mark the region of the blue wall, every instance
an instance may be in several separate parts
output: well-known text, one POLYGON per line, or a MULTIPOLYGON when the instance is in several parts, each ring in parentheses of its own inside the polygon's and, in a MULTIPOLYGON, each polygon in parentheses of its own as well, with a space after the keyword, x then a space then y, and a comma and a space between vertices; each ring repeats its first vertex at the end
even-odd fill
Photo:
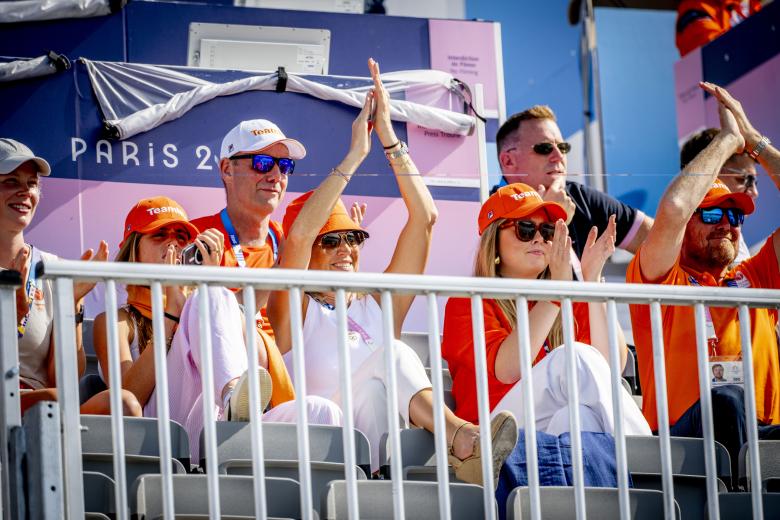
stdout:
POLYGON ((665 187, 679 171, 673 65, 679 56, 674 43, 675 12, 626 9, 598 8, 596 12, 597 39, 599 53, 602 100, 603 127, 608 193, 653 215, 665 187))

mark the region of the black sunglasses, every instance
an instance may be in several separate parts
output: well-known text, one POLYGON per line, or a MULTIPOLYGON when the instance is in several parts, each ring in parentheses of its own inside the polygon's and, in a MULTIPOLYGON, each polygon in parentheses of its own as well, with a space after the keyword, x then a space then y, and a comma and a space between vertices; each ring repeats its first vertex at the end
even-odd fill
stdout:
POLYGON ((554 147, 555 145, 562 154, 568 154, 571 150, 571 144, 567 142, 560 142, 555 144, 550 142, 544 142, 535 144, 532 148, 534 152, 540 155, 548 155, 553 152, 554 147))
POLYGON ((327 250, 333 250, 341 246, 342 238, 349 247, 361 247, 369 235, 365 231, 357 230, 350 230, 352 231, 340 232, 331 232, 321 235, 319 239, 319 244, 322 249, 327 250))
POLYGON ((293 174, 295 166, 295 160, 288 158, 278 158, 263 154, 244 154, 240 155, 231 156, 231 159, 243 159, 247 158, 252 159, 252 168, 261 173, 268 173, 273 169, 275 164, 278 165, 280 173, 284 175, 289 175, 293 174))
POLYGON ((514 226, 516 238, 523 242, 528 242, 533 240, 538 231, 545 242, 552 241, 555 231, 555 225, 548 222, 544 222, 537 225, 533 221, 527 220, 508 220, 499 226, 499 230, 514 226))
POLYGON ((744 213, 741 209, 735 208, 729 208, 711 207, 709 208, 698 208, 696 211, 700 216, 702 222, 709 225, 719 224, 722 220, 724 213, 727 217, 728 221, 731 226, 736 227, 741 226, 744 221, 744 213))

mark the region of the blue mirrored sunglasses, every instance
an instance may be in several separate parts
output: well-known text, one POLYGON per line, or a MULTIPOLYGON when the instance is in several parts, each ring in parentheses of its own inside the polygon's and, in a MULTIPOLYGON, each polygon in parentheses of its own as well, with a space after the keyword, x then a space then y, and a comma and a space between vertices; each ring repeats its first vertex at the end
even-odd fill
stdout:
POLYGON ((263 154, 244 154, 240 155, 231 156, 231 159, 241 159, 248 158, 252 159, 252 168, 261 173, 267 173, 271 171, 275 164, 278 165, 280 173, 284 175, 289 175, 293 174, 295 166, 295 160, 288 158, 278 158, 263 154))
POLYGON ((701 222, 711 225, 717 224, 721 222, 724 214, 726 215, 730 225, 736 227, 743 225, 745 213, 740 209, 736 208, 729 208, 711 207, 709 208, 699 208, 695 211, 700 214, 701 222))

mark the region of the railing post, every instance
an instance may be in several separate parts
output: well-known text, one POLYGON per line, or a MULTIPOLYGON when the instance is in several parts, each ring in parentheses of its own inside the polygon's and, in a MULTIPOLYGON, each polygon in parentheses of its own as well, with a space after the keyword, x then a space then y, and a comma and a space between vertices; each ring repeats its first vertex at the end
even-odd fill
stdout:
POLYGON ((245 286, 242 293, 243 297, 245 324, 245 338, 248 360, 247 367, 250 386, 249 396, 250 408, 250 423, 252 466, 255 513, 256 517, 262 520, 267 520, 267 501, 265 483, 264 450, 262 424, 262 416, 264 412, 261 408, 258 372, 258 359, 256 304, 255 288, 251 286, 245 286))
POLYGON ((652 333, 653 374, 654 378, 656 395, 658 430, 662 469, 662 488, 664 500, 664 512, 666 520, 674 520, 676 516, 671 458, 671 445, 668 409, 665 356, 664 334, 660 303, 656 301, 650 304, 651 329, 652 333))
POLYGON ((403 469, 401 453, 399 414, 397 393, 398 389, 395 362, 395 341, 392 294, 388 291, 382 291, 381 295, 383 324, 383 334, 385 370, 387 381, 386 389, 389 436, 392 456, 391 461, 391 481, 394 509, 394 520, 401 520, 405 519, 403 483, 403 469))
MULTIPOLYGON (((311 481, 310 454, 310 448, 307 424, 306 399, 306 388, 305 357, 303 333, 303 326, 301 289, 297 287, 289 288, 289 306, 294 374, 294 381, 296 397, 296 407, 298 423, 297 428, 297 434, 299 465, 300 494, 302 515, 305 520, 311 520, 313 513, 313 505, 311 481)), ((347 480, 350 474, 354 476, 354 464, 346 466, 347 480)), ((354 446, 352 452, 352 459, 354 463, 354 446)), ((350 429, 350 437, 354 440, 350 429)))
POLYGON ((569 401, 570 431, 571 445, 572 471, 574 483, 575 503, 575 511, 577 520, 585 520, 586 513, 582 449, 581 430, 579 406, 577 367, 574 339, 574 331, 572 303, 570 298, 564 298, 562 302, 562 326, 566 353, 566 370, 569 390, 568 395, 569 401))
POLYGON ((628 487, 628 474, 625 435, 623 424, 624 414, 622 396, 622 370, 620 348, 618 341, 618 332, 619 324, 617 316, 617 307, 614 300, 608 300, 607 305, 607 315, 610 370, 611 374, 611 383, 613 412, 615 419, 615 448, 616 454, 619 500, 619 507, 621 520, 628 520, 630 516, 630 503, 628 487))
POLYGON ((0 271, 0 374, 2 378, 0 392, 0 415, 2 422, 0 430, 0 484, 2 488, 0 495, 0 509, 5 520, 13 519, 14 502, 21 499, 16 491, 11 492, 11 466, 9 458, 10 438, 11 429, 21 427, 19 392, 19 369, 16 312, 16 288, 21 285, 22 281, 18 273, 10 271, 0 271))
POLYGON ((738 310, 743 361, 745 409, 748 445, 748 457, 750 468, 751 497, 753 516, 754 520, 763 520, 764 516, 763 512, 762 487, 759 451, 754 370, 753 360, 751 330, 751 319, 747 305, 740 305, 738 310))
POLYGON ((518 297, 516 301, 517 324, 518 330, 518 342, 521 370, 521 378, 520 382, 522 386, 525 435, 526 457, 529 491, 530 512, 532 520, 541 520, 542 516, 540 496, 540 487, 536 437, 536 430, 535 407, 533 395, 533 368, 531 354, 530 327, 528 311, 528 301, 526 297, 518 297))
POLYGON ((701 422, 703 433, 707 496, 707 509, 710 520, 719 520, 719 511, 717 477, 717 470, 715 454, 715 446, 711 388, 708 364, 709 359, 708 338, 704 304, 696 303, 694 307, 696 327, 697 351, 697 361, 700 395, 701 422))
POLYGON ((449 482, 449 468, 444 410, 442 365, 438 308, 436 293, 427 293, 428 315, 428 337, 433 389, 434 415, 434 434, 439 507, 439 520, 451 520, 451 508, 449 482))
POLYGON ((74 285, 72 278, 56 278, 54 284, 54 328, 55 360, 58 400, 61 411, 63 434, 63 471, 65 482, 65 498, 66 504, 65 513, 68 520, 84 519, 84 508, 81 433, 78 384, 78 372, 76 352, 74 285))
POLYGON ((151 283, 153 334, 154 355, 155 363, 155 388, 160 462, 162 507, 164 520, 174 520, 173 481, 171 464, 172 454, 170 427, 170 408, 168 394, 167 353, 163 312, 164 312, 163 293, 161 282, 155 281, 151 283))
POLYGON ((118 310, 116 290, 116 284, 114 280, 108 280, 105 285, 105 297, 108 355, 108 369, 110 385, 110 399, 113 452, 113 464, 115 484, 115 496, 117 515, 118 520, 126 520, 128 513, 127 488, 127 480, 125 460, 125 448, 122 397, 122 380, 119 355, 118 322, 118 310))

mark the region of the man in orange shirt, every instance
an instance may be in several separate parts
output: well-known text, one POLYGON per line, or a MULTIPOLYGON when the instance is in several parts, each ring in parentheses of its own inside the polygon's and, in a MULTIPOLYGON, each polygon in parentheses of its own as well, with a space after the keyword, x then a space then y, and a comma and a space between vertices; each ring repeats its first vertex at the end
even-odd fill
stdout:
MULTIPOLYGON (((627 282, 688 286, 751 287, 769 289, 780 289, 780 231, 776 230, 758 254, 728 270, 736 254, 744 216, 754 210, 753 200, 748 194, 731 192, 716 176, 730 157, 743 151, 761 163, 780 189, 780 153, 751 126, 741 107, 724 89, 704 82, 701 87, 719 100, 721 129, 706 148, 694 158, 672 182, 659 203, 654 227, 628 267, 627 282)), ((746 438, 744 395, 738 316, 736 308, 707 308, 707 326, 710 370, 720 365, 718 372, 726 381, 711 381, 715 438, 726 446, 734 462, 746 438)), ((692 307, 662 306, 664 347, 669 397, 669 417, 672 435, 700 437, 702 433, 694 314, 692 307)), ((760 438, 780 438, 780 371, 777 340, 774 330, 778 320, 777 310, 751 309, 751 317, 757 416, 760 438)), ((654 430, 658 429, 649 309, 646 305, 631 305, 631 316, 637 350, 644 399, 643 412, 654 430)))
MULTIPOLYGON (((306 151, 303 145, 296 140, 287 138, 275 124, 268 120, 258 119, 241 122, 228 132, 221 145, 220 162, 220 174, 225 189, 227 206, 217 214, 199 218, 191 221, 199 230, 215 228, 223 233, 225 250, 221 265, 230 267, 271 268, 276 262, 283 237, 281 224, 271 221, 271 213, 278 207, 285 193, 289 176, 294 171, 295 161, 305 157, 306 151)), ((273 331, 264 314, 267 294, 259 293, 256 306, 263 313, 258 315, 258 329, 266 347, 265 352, 260 349, 260 365, 267 366, 273 382, 272 405, 294 398, 292 386, 281 356, 273 339, 273 331)))

